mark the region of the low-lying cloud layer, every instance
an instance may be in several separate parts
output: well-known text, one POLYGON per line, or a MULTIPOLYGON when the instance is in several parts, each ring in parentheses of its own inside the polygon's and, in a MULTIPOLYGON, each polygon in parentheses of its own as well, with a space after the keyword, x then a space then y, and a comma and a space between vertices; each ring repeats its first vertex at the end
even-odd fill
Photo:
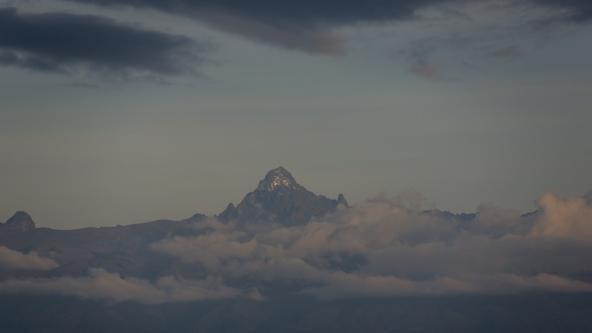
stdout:
POLYGON ((189 38, 127 26, 99 16, 58 13, 28 14, 19 13, 15 8, 0 8, 0 65, 21 67, 37 70, 72 74, 91 70, 128 75, 142 74, 157 75, 171 75, 192 72, 195 65, 201 61, 198 45, 189 38))
POLYGON ((341 211, 327 218, 299 227, 225 225, 213 220, 203 226, 211 231, 198 237, 181 237, 162 241, 154 245, 155 250, 167 253, 186 262, 202 265, 211 274, 232 280, 241 279, 269 283, 279 280, 290 280, 300 284, 300 292, 326 297, 377 296, 390 296, 407 294, 496 293, 543 290, 552 291, 592 291, 592 284, 578 278, 592 274, 592 265, 587 259, 592 253, 592 209, 579 198, 563 199, 547 194, 538 201, 543 212, 527 216, 487 205, 481 206, 475 219, 470 221, 435 211, 425 212, 408 208, 398 200, 374 199, 341 211))
POLYGON ((153 304, 167 302, 179 302, 236 297, 241 294, 238 290, 224 286, 219 279, 207 279, 199 281, 190 281, 180 280, 170 276, 161 277, 153 283, 146 280, 131 277, 123 278, 118 274, 107 272, 101 269, 91 269, 88 277, 63 277, 51 279, 11 280, 0 282, 0 293, 16 293, 20 292, 42 294, 56 294, 74 296, 82 298, 107 300, 119 302, 124 301, 133 301, 142 303, 153 304))
POLYGON ((42 271, 52 269, 58 266, 56 262, 48 258, 44 258, 33 252, 26 254, 9 249, 3 246, 0 246, 0 271, 6 270, 9 271, 33 271, 38 270, 42 271))
MULTIPOLYGON (((176 277, 168 276, 147 280, 136 277, 122 277, 116 273, 93 269, 88 277, 67 277, 0 281, 0 292, 56 293, 87 298, 153 303, 236 297, 258 299, 273 298, 279 294, 302 294, 320 298, 393 297, 404 295, 502 294, 530 292, 592 292, 592 207, 582 198, 561 198, 547 193, 538 200, 539 210, 525 215, 490 205, 481 205, 476 214, 457 215, 437 210, 423 210, 419 196, 402 196, 394 199, 374 198, 301 226, 284 227, 278 224, 248 224, 224 223, 212 218, 196 223, 197 235, 166 238, 150 244, 153 251, 166 254, 176 261, 201 273, 186 277, 179 270, 176 277)), ((21 254, 19 258, 24 262, 31 258, 21 254)))

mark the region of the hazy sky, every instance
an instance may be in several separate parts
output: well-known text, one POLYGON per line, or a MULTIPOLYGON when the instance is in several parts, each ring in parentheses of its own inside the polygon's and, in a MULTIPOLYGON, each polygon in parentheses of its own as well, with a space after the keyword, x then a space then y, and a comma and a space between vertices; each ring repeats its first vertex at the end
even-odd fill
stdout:
POLYGON ((253 189, 268 170, 281 165, 291 171, 299 182, 312 191, 334 197, 342 191, 351 203, 382 192, 393 195, 410 189, 423 193, 436 207, 458 211, 474 211, 481 202, 493 202, 503 207, 532 210, 535 199, 548 190, 561 195, 579 195, 592 188, 592 111, 590 107, 592 88, 592 5, 587 1, 515 0, 456 1, 452 0, 392 1, 388 6, 382 1, 252 1, 178 0, 175 6, 155 0, 129 1, 129 7, 112 6, 116 1, 0 0, 0 188, 0 216, 7 218, 16 210, 28 210, 40 226, 67 228, 134 223, 161 218, 185 218, 197 212, 215 214, 253 189))

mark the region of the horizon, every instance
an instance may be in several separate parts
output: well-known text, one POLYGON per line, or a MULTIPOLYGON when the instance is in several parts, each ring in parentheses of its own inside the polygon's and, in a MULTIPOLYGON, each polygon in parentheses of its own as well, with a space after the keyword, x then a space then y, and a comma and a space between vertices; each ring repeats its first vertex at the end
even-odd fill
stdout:
MULTIPOLYGON (((69 219, 58 222, 49 215, 49 217, 41 212, 21 207, 22 208, 12 209, 6 206, 0 212, 5 214, 1 216, 8 217, 18 211, 23 211, 34 215, 40 215, 47 218, 48 224, 41 224, 45 227, 67 230, 90 227, 102 227, 135 224, 159 220, 181 220, 197 214, 202 214, 208 216, 214 216, 224 210, 228 204, 239 202, 243 197, 247 193, 255 188, 256 181, 247 182, 244 180, 235 182, 245 188, 241 194, 238 187, 232 188, 232 191, 234 199, 228 200, 221 199, 221 204, 215 206, 219 208, 198 210, 192 205, 188 205, 177 211, 173 211, 167 216, 160 215, 149 216, 141 212, 137 214, 138 218, 131 220, 121 219, 117 221, 112 220, 101 222, 96 222, 99 220, 91 220, 95 223, 88 223, 74 214, 68 215, 69 219)), ((499 206, 500 208, 511 209, 527 213, 538 209, 537 201, 544 195, 549 193, 563 197, 582 197, 592 191, 589 189, 585 190, 580 193, 575 193, 567 191, 557 191, 547 190, 535 195, 529 200, 530 204, 523 206, 525 207, 505 206, 489 200, 482 200, 475 198, 473 208, 447 207, 440 205, 425 194, 412 187, 404 188, 400 192, 392 194, 383 191, 379 191, 366 197, 350 196, 348 192, 337 189, 330 193, 312 190, 308 186, 304 186, 308 189, 315 193, 332 197, 336 197, 342 193, 352 204, 356 204, 379 197, 385 197, 392 198, 410 193, 422 198, 426 208, 447 211, 457 214, 466 213, 475 213, 481 205, 489 204, 499 206), (353 200, 349 198, 358 199, 353 200)), ((209 177, 209 181, 215 180, 209 177)), ((167 193, 162 193, 162 195, 167 195, 167 193)))
MULTIPOLYGON (((397 198, 403 198, 408 197, 412 204, 425 211, 438 210, 455 214, 478 214, 479 207, 483 205, 490 205, 497 206, 493 202, 481 203, 474 210, 464 211, 457 211, 449 210, 444 207, 438 207, 421 193, 410 190, 398 194, 394 196, 389 196, 384 193, 380 193, 374 196, 366 198, 360 201, 352 202, 348 202, 352 206, 360 205, 365 202, 374 200, 378 198, 393 200, 397 198)), ((197 211, 185 217, 177 218, 160 217, 143 221, 139 221, 121 224, 89 225, 80 227, 80 228, 97 227, 109 227, 130 225, 154 222, 164 220, 181 221, 190 219, 196 215, 203 215, 209 217, 216 218, 219 214, 223 213, 223 208, 217 212, 211 213, 206 213, 197 211)), ((548 191, 533 199, 533 209, 526 211, 521 211, 522 214, 529 214, 541 209, 537 202, 545 195, 558 195, 555 193, 548 191)), ((280 168, 287 173, 289 177, 293 177, 290 171, 282 166, 277 167, 269 170, 264 177, 260 178, 259 187, 253 187, 251 191, 258 191, 261 184, 271 174, 280 168)), ((16 210, 11 214, 9 214, 6 218, 20 213, 24 213, 32 217, 34 216, 28 210, 16 210)), ((583 199, 592 193, 592 189, 578 196, 571 197, 580 197, 583 199)), ((54 229, 63 230, 75 230, 79 228, 74 227, 70 228, 58 227, 54 227, 54 229)), ((239 203, 240 199, 236 201, 230 201, 226 204, 225 209, 229 205, 235 205, 239 203)), ((42 223, 37 223, 37 227, 53 228, 50 226, 46 226, 42 223)), ((295 177, 292 179, 298 186, 302 186, 295 177)), ((510 207, 498 207, 502 209, 515 209, 510 207)), ((336 198, 343 193, 338 193, 334 197, 336 198)), ((315 194, 325 196, 327 194, 320 193, 315 194)), ((245 192, 243 196, 249 193, 245 192)), ((567 196, 558 196, 562 198, 567 196)), ((308 190, 305 185, 304 189, 308 190)))

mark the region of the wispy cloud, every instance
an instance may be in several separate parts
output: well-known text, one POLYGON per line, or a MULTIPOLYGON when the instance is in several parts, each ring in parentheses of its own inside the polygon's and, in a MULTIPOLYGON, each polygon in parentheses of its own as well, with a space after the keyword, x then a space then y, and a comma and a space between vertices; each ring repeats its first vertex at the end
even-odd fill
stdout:
POLYGON ((411 72, 419 76, 430 79, 451 78, 468 66, 472 68, 489 67, 494 60, 514 60, 546 45, 563 30, 571 12, 563 6, 543 6, 537 1, 518 1, 514 0, 494 1, 485 0, 472 2, 452 1, 441 7, 418 11, 415 19, 387 29, 394 36, 398 33, 405 36, 389 42, 395 50, 395 57, 401 57, 411 72))
POLYGON ((116 273, 111 273, 101 269, 91 269, 87 277, 71 277, 28 279, 8 280, 0 282, 0 293, 24 293, 68 295, 83 298, 96 299, 119 302, 126 301, 133 301, 141 303, 153 304, 167 302, 204 300, 237 297, 241 295, 240 291, 226 286, 218 279, 212 278, 196 281, 182 280, 169 276, 161 277, 153 283, 146 280, 131 277, 125 278, 116 273))

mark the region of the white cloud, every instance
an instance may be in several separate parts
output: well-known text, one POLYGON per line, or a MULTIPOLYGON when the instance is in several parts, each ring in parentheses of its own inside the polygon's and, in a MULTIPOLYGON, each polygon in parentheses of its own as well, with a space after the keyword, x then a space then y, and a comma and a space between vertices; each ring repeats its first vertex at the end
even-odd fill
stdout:
MULTIPOLYGON (((304 225, 287 227, 277 224, 258 224, 222 223, 214 219, 205 220, 197 226, 204 232, 197 236, 164 239, 151 245, 154 251, 164 253, 205 274, 205 280, 195 280, 166 276, 150 281, 94 269, 85 277, 65 277, 46 279, 7 280, 0 283, 0 292, 54 293, 89 298, 150 303, 241 297, 262 299, 267 286, 279 282, 287 282, 290 290, 322 298, 367 297, 390 297, 400 295, 418 295, 515 293, 534 291, 573 292, 592 292, 590 280, 577 280, 592 272, 592 208, 579 198, 558 198, 548 193, 539 200, 540 209, 537 214, 522 216, 517 212, 488 205, 479 206, 475 218, 469 221, 438 211, 423 211, 416 197, 403 196, 390 200, 383 197, 371 199, 304 225)), ((26 255, 0 248, 0 254, 8 253, 23 265, 23 258, 51 267, 52 262, 32 254, 26 255)))
POLYGON ((124 301, 133 301, 150 304, 177 301, 189 301, 237 297, 242 294, 239 290, 225 286, 220 279, 210 278, 198 281, 182 280, 169 276, 162 277, 153 283, 146 280, 131 277, 125 278, 116 273, 111 273, 101 269, 92 269, 87 277, 62 277, 58 278, 9 280, 0 282, 0 293, 15 293, 19 292, 43 294, 56 294, 95 299, 101 299, 119 302, 124 301))
POLYGON ((179 237, 161 241, 153 245, 154 249, 178 258, 183 261, 203 266, 208 272, 224 279, 244 278, 263 283, 279 280, 301 281, 303 292, 323 297, 390 296, 404 294, 501 293, 536 290, 559 291, 591 291, 591 285, 584 281, 573 280, 572 276, 592 271, 592 265, 588 259, 592 252, 592 209, 579 199, 560 199, 547 194, 539 202, 542 214, 524 217, 515 211, 498 208, 492 205, 481 205, 474 220, 468 223, 435 213, 422 212, 419 205, 410 205, 399 198, 391 200, 380 198, 372 199, 303 226, 285 227, 278 225, 251 225, 223 224, 210 219, 207 224, 210 231, 197 237, 179 237))
POLYGON ((18 271, 19 270, 48 270, 58 266, 56 262, 48 258, 41 257, 37 253, 33 252, 26 254, 12 250, 3 246, 0 246, 0 270, 8 270, 10 271, 14 270, 18 271))
POLYGON ((532 231, 532 235, 537 236, 542 236, 571 238, 592 241, 592 207, 588 206, 583 198, 560 198, 548 192, 538 200, 539 206, 543 209, 544 214, 532 231))

